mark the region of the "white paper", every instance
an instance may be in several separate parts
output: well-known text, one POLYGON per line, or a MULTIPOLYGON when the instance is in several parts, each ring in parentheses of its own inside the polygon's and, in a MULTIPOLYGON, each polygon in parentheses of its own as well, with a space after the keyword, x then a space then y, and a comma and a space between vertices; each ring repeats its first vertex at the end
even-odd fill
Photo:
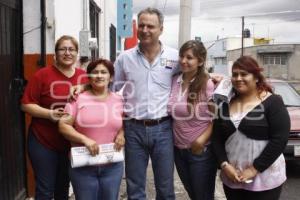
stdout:
POLYGON ((72 147, 71 150, 71 164, 72 168, 95 165, 111 163, 124 161, 124 149, 123 147, 120 151, 116 151, 114 148, 114 143, 110 143, 108 144, 103 144, 99 145, 99 154, 95 156, 91 156, 90 152, 88 150, 85 146, 76 147, 72 147))
POLYGON ((214 102, 220 103, 221 102, 225 102, 229 103, 231 99, 234 95, 232 84, 230 79, 228 78, 223 78, 215 90, 213 94, 213 98, 214 102))

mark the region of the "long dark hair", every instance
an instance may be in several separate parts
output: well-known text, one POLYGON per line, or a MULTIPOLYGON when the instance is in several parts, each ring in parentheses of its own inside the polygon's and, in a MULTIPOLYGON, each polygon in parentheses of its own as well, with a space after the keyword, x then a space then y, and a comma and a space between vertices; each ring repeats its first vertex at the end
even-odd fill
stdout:
POLYGON ((203 63, 200 67, 199 65, 195 75, 194 80, 190 85, 188 89, 188 95, 187 99, 188 111, 191 112, 192 107, 203 99, 203 97, 206 97, 206 88, 209 77, 205 70, 205 64, 207 53, 206 49, 202 42, 200 42, 196 40, 189 40, 182 45, 179 51, 180 58, 186 51, 191 49, 194 56, 197 57, 198 61, 203 63))
POLYGON ((238 68, 246 71, 249 73, 253 74, 253 75, 257 80, 256 87, 259 94, 260 94, 265 91, 267 91, 271 93, 273 93, 273 90, 271 86, 267 83, 263 74, 262 75, 263 68, 260 67, 255 59, 249 56, 242 56, 235 61, 232 67, 232 69, 238 68))

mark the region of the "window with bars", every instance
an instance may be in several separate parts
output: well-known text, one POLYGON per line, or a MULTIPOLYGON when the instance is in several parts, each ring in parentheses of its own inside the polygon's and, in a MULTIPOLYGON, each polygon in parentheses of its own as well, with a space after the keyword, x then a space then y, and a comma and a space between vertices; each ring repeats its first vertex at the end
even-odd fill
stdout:
POLYGON ((215 58, 214 59, 214 63, 220 65, 218 64, 226 65, 227 64, 227 60, 226 57, 217 57, 215 58))
POLYGON ((267 54, 263 55, 263 64, 266 65, 287 65, 287 54, 267 54))
MULTIPOLYGON (((89 7, 90 13, 90 25, 91 37, 96 38, 97 38, 98 45, 99 47, 99 15, 101 11, 101 10, 93 0, 90 0, 90 9, 89 7)), ((99 56, 99 48, 91 51, 91 59, 94 60, 98 58, 99 56)))

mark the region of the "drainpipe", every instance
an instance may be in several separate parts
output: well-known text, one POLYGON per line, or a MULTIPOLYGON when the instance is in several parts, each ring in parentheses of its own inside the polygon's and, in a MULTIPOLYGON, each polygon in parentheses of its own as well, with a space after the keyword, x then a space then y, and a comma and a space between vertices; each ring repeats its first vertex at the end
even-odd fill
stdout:
POLYGON ((40 41, 41 43, 40 49, 41 47, 40 59, 38 63, 38 65, 42 67, 46 65, 46 32, 45 30, 47 17, 46 19, 46 1, 44 0, 40 0, 40 4, 41 18, 41 26, 40 33, 41 37, 40 41))

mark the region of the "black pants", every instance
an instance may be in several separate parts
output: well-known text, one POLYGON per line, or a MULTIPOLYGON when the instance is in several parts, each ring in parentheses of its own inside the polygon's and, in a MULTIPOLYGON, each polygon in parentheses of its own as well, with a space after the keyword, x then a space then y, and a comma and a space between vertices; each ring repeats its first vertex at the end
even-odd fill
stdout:
POLYGON ((258 192, 254 191, 250 191, 242 189, 234 189, 230 188, 223 184, 224 191, 226 196, 227 200, 279 200, 280 195, 281 193, 282 185, 276 188, 270 190, 260 191, 258 192))

